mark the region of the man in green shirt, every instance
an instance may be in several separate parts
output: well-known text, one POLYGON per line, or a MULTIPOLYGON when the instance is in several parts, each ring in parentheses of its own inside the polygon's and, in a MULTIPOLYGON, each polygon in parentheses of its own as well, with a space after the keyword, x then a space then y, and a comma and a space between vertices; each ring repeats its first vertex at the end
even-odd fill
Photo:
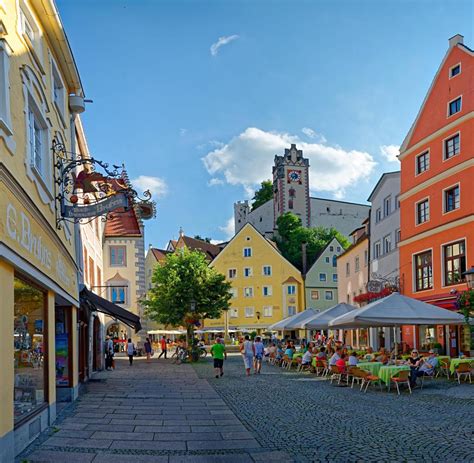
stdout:
POLYGON ((225 350, 225 346, 220 338, 217 338, 215 344, 211 348, 211 353, 213 357, 214 361, 214 367, 216 375, 215 377, 219 379, 219 376, 223 376, 223 366, 224 358, 227 359, 227 355, 225 350))

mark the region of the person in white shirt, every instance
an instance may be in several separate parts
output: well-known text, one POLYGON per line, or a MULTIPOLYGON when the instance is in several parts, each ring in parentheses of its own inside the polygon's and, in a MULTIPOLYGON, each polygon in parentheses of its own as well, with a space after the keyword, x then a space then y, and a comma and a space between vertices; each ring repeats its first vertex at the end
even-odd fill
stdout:
POLYGON ((310 366, 311 364, 312 358, 313 356, 311 350, 307 350, 304 354, 302 358, 302 365, 305 366, 310 366))
POLYGON ((135 348, 134 344, 131 339, 132 338, 129 338, 127 344, 127 352, 129 359, 129 365, 132 366, 133 362, 133 358, 135 350, 135 348))
POLYGON ((336 349, 335 353, 332 355, 329 361, 329 366, 335 366, 337 361, 341 358, 340 355, 341 355, 341 351, 340 349, 336 349))
POLYGON ((243 357, 245 367, 247 376, 250 376, 250 370, 252 366, 255 353, 255 349, 248 335, 246 335, 243 341, 240 346, 240 351, 243 357))
POLYGON ((348 363, 349 361, 349 366, 357 366, 358 362, 358 360, 356 352, 352 352, 350 356, 349 355, 348 363))

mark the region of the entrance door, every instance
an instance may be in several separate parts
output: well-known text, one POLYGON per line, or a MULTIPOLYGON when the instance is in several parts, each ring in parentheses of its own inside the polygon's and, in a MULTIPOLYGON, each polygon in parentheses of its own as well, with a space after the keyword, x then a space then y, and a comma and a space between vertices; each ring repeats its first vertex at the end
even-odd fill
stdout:
POLYGON ((94 317, 93 332, 93 371, 97 371, 97 370, 102 368, 101 361, 101 354, 100 331, 100 322, 98 317, 94 317))

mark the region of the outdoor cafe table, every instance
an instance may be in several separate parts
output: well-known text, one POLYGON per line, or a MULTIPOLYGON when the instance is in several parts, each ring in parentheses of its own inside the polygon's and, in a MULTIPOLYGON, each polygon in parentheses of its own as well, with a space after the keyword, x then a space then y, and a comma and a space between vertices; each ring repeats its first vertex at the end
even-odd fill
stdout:
POLYGON ((390 383, 390 379, 394 376, 401 371, 406 370, 410 370, 410 367, 407 365, 387 365, 389 366, 384 366, 380 367, 378 376, 384 383, 388 385, 390 383))
POLYGON ((356 365, 357 367, 368 371, 374 375, 378 376, 379 375, 379 371, 383 364, 382 362, 361 362, 356 365))
POLYGON ((453 375, 455 373, 455 369, 459 364, 464 363, 469 363, 474 362, 474 359, 472 358, 452 358, 450 364, 450 371, 453 375))

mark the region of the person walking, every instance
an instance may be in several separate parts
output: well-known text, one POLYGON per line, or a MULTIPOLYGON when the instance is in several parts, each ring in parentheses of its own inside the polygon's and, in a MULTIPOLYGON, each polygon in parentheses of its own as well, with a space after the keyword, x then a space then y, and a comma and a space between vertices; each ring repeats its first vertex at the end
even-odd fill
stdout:
POLYGON ((164 356, 164 358, 167 359, 167 342, 165 337, 164 335, 160 341, 161 348, 161 352, 158 358, 161 358, 163 354, 164 356))
POLYGON ((113 362, 114 351, 113 340, 108 336, 107 335, 105 346, 105 352, 106 358, 105 362, 106 370, 112 370, 113 368, 114 360, 113 362))
POLYGON ((215 344, 211 348, 211 355, 213 356, 215 373, 216 373, 216 378, 222 377, 224 373, 223 370, 223 365, 224 359, 227 360, 227 355, 224 344, 219 337, 215 339, 215 344))
POLYGON ((147 362, 149 362, 152 354, 152 348, 151 343, 149 338, 146 338, 146 340, 144 344, 145 353, 146 353, 147 362))
POLYGON ((262 341, 261 342, 261 337, 257 336, 253 344, 254 356, 254 373, 256 374, 260 374, 261 372, 262 362, 264 355, 264 345, 262 341))
POLYGON ((132 338, 129 338, 127 344, 127 352, 129 359, 129 365, 132 366, 133 362, 133 358, 135 350, 135 346, 131 339, 132 338))
POLYGON ((254 347, 250 339, 249 335, 245 335, 244 341, 240 344, 240 351, 243 357, 245 367, 247 376, 250 376, 250 370, 252 366, 253 360, 255 353, 254 347))

